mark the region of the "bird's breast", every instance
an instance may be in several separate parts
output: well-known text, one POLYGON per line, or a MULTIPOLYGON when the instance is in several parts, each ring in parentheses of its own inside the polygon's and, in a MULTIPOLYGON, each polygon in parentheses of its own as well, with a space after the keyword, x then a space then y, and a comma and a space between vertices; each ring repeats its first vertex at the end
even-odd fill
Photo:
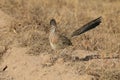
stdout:
POLYGON ((55 50, 56 48, 57 43, 58 43, 59 38, 56 34, 52 33, 51 33, 49 37, 49 39, 51 47, 55 50))

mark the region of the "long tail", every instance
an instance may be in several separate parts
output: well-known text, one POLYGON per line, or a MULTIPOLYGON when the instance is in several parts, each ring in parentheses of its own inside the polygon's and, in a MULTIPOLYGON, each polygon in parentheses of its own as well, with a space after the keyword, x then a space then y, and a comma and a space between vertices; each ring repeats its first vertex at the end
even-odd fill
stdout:
POLYGON ((71 37, 80 35, 81 34, 87 32, 87 31, 92 29, 98 26, 101 22, 101 17, 100 17, 96 19, 95 19, 84 25, 80 28, 76 30, 72 33, 71 37))

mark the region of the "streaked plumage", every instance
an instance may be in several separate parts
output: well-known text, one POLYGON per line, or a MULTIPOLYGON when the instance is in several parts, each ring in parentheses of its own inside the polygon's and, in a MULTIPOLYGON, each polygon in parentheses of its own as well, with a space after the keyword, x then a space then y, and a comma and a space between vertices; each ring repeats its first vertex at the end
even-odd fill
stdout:
MULTIPOLYGON (((62 35, 58 33, 56 29, 57 27, 57 25, 55 19, 51 19, 50 23, 51 27, 49 38, 50 44, 52 48, 52 49, 56 50, 57 49, 63 49, 68 46, 72 45, 72 43, 68 37, 67 39, 67 37, 62 35)), ((95 19, 84 25, 80 28, 76 30, 71 34, 71 38, 75 36, 77 36, 90 30, 98 26, 101 22, 101 17, 100 17, 96 19, 95 19)))

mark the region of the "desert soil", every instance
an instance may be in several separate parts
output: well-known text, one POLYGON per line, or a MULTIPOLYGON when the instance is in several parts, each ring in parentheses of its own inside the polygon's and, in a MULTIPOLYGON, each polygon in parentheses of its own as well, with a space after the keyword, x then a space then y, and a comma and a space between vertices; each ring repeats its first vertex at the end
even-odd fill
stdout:
MULTIPOLYGON (((0 80, 120 80, 120 60, 119 47, 115 48, 116 50, 111 52, 108 48, 108 51, 103 49, 102 51, 96 50, 91 47, 94 44, 89 44, 88 39, 92 34, 88 35, 85 36, 85 35, 81 38, 82 42, 81 41, 82 47, 77 45, 79 41, 76 41, 80 39, 74 38, 73 39, 73 43, 75 40, 75 46, 73 46, 63 49, 57 51, 57 52, 52 50, 49 44, 48 37, 48 30, 46 26, 48 26, 48 24, 46 25, 42 24, 38 24, 39 26, 43 26, 46 28, 39 28, 39 27, 29 23, 28 21, 27 26, 26 28, 26 25, 25 20, 23 21, 19 19, 19 20, 14 17, 13 17, 6 12, 4 10, 0 10, 0 80), (87 40, 82 40, 82 38, 84 39, 85 38, 87 40), (106 54, 109 52, 111 54, 106 54), (31 27, 31 26, 35 26, 36 27, 31 27), (88 46, 86 46, 87 44, 88 42, 88 46), (88 37, 87 39, 86 36, 88 37)), ((100 45, 102 45, 103 47, 103 44, 99 44, 94 47, 98 46, 97 47, 98 49, 99 45, 101 50, 102 49, 100 45)), ((101 34, 103 35, 107 35, 106 32, 105 34, 101 34)), ((97 39, 93 39, 94 42, 97 39)), ((117 40, 115 43, 119 43, 117 40)), ((99 29, 102 31, 103 28, 99 29)), ((60 22, 59 20, 58 18, 58 22, 60 22)), ((97 31, 99 31, 98 28, 97 31)), ((106 24, 101 24, 104 25, 106 24)), ((113 41, 114 43, 114 38, 113 41)))

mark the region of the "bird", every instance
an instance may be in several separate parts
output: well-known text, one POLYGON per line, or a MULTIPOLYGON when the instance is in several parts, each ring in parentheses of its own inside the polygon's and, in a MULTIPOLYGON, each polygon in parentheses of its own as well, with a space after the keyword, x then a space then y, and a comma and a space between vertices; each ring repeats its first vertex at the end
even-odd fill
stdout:
POLYGON ((92 20, 81 27, 74 31, 72 33, 70 36, 70 38, 67 37, 61 34, 57 31, 57 24, 55 19, 54 18, 50 20, 50 27, 49 38, 49 42, 51 46, 52 49, 55 50, 63 49, 67 47, 72 45, 71 39, 72 37, 80 35, 90 30, 96 28, 99 24, 100 26, 102 16, 101 18, 101 16, 97 18, 93 20, 92 20))

